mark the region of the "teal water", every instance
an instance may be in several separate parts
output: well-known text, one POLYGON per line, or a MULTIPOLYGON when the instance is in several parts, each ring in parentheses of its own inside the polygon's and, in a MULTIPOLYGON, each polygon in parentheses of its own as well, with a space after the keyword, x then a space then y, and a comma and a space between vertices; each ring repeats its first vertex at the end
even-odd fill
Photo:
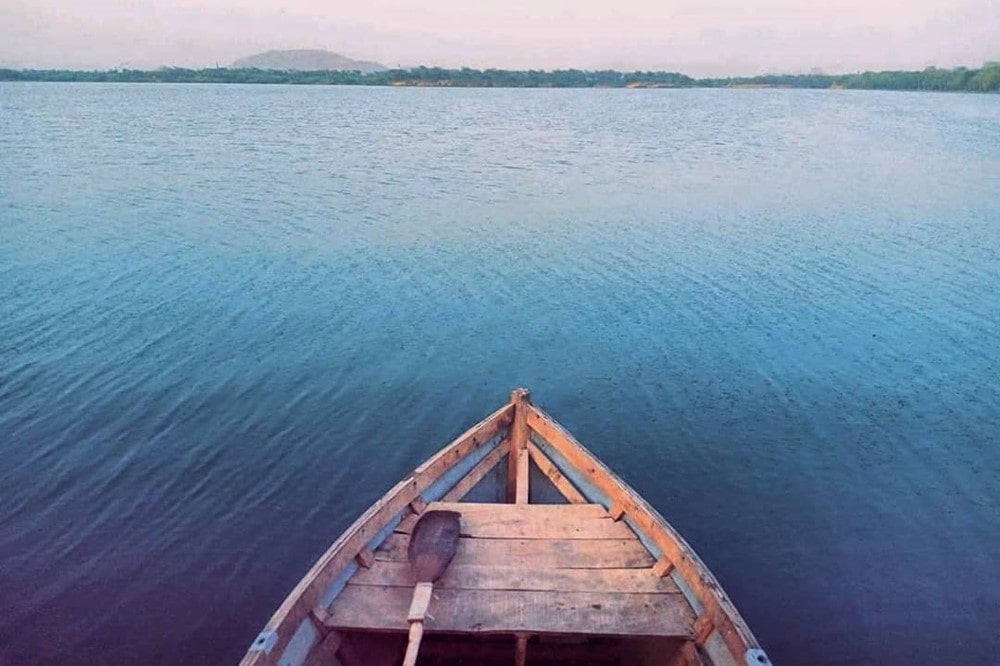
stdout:
POLYGON ((998 96, 815 91, 699 90, 680 91, 369 89, 265 86, 0 84, 0 664, 234 664, 277 605, 332 539, 394 482, 521 385, 670 519, 715 571, 776 664, 986 664, 1000 652, 1000 114, 998 96))

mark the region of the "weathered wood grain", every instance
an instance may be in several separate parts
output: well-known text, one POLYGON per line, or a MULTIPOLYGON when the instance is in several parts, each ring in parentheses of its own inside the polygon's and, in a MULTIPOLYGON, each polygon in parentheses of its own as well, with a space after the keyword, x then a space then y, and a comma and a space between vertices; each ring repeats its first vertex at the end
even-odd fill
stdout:
POLYGON ((527 503, 528 493, 528 470, 521 456, 526 447, 528 436, 528 427, 526 421, 527 409, 530 405, 530 392, 526 389, 520 388, 512 391, 510 400, 513 410, 513 416, 510 430, 511 452, 508 463, 507 502, 527 503))
MULTIPOLYGON (((454 561, 435 584, 435 590, 446 589, 474 589, 594 592, 625 593, 678 593, 679 589, 670 577, 661 578, 642 568, 574 569, 561 568, 515 567, 502 564, 493 566, 462 564, 454 561)), ((414 585, 409 565, 402 562, 378 561, 369 569, 359 571, 351 580, 351 585, 362 585, 408 587, 414 585)))
MULTIPOLYGON (((648 570, 654 563, 654 559, 638 540, 633 538, 620 540, 608 539, 487 539, 462 537, 459 541, 454 561, 455 564, 504 565, 517 567, 598 569, 603 568, 644 568, 648 570)), ((408 535, 396 533, 389 537, 383 545, 375 551, 377 561, 407 562, 408 535)))
MULTIPOLYGON (((691 637, 694 619, 691 608, 680 594, 623 594, 584 592, 565 592, 558 594, 539 591, 453 590, 437 589, 433 617, 428 616, 425 623, 426 632, 488 632, 545 634, 584 633, 592 635, 691 637)), ((331 628, 406 631, 410 589, 402 587, 376 587, 352 584, 347 586, 325 621, 331 628)))
POLYGON ((518 505, 527 505, 529 496, 529 467, 530 459, 528 451, 525 447, 520 447, 517 452, 517 463, 516 482, 515 503, 518 505))
MULTIPOLYGON (((635 539, 635 534, 624 523, 613 521, 604 508, 596 504, 545 505, 447 502, 433 502, 428 505, 428 510, 442 510, 455 511, 461 514, 461 536, 481 538, 557 539, 635 539)), ((403 519, 395 532, 410 533, 416 521, 416 515, 403 519)))

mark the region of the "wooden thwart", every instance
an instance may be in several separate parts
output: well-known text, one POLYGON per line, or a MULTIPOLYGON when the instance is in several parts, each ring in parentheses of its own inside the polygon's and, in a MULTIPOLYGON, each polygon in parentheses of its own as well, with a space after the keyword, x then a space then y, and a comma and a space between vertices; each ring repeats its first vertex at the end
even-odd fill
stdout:
MULTIPOLYGON (((647 569, 635 568, 593 569, 527 568, 499 565, 491 566, 462 564, 456 559, 437 582, 434 589, 476 589, 549 591, 629 593, 678 593, 679 589, 672 579, 651 576, 647 569)), ((412 585, 412 577, 407 564, 400 562, 378 561, 371 569, 361 570, 352 577, 351 585, 361 585, 405 587, 412 585)))
MULTIPOLYGON (((428 505, 428 510, 449 510, 462 512, 462 535, 479 538, 510 539, 634 539, 635 535, 624 523, 613 521, 602 506, 595 504, 546 505, 510 504, 488 504, 433 502, 428 505)), ((412 529, 417 516, 410 516, 402 521, 396 531, 406 533, 412 529)))
MULTIPOLYGON (((539 591, 451 590, 435 589, 435 609, 425 621, 426 632, 485 632, 547 634, 577 634, 623 636, 667 636, 688 638, 692 637, 694 618, 691 610, 681 594, 618 594, 586 592, 565 592, 558 594, 539 591)), ((338 629, 357 629, 399 631, 407 631, 406 619, 411 597, 411 588, 347 585, 325 620, 326 625, 338 629)))
MULTIPOLYGON (((567 540, 547 539, 498 539, 460 538, 454 564, 504 565, 527 568, 569 568, 584 569, 607 568, 637 568, 650 569, 655 561, 646 549, 635 539, 616 540, 612 539, 571 539, 567 540)), ((396 533, 390 536, 382 546, 375 551, 377 561, 407 562, 408 535, 396 533)))

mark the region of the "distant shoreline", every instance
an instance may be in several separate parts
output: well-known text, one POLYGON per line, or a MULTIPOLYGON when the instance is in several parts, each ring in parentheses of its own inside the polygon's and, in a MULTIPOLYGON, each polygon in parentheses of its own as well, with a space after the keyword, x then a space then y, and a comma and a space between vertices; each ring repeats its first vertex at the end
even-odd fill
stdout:
POLYGON ((971 92, 1000 92, 1000 63, 990 63, 980 68, 928 69, 917 71, 889 71, 842 74, 766 75, 749 77, 695 78, 676 72, 632 72, 575 70, 487 70, 422 67, 371 72, 326 70, 314 71, 211 68, 207 69, 165 68, 151 70, 108 70, 104 71, 11 69, 0 69, 0 81, 70 82, 266 84, 379 86, 400 87, 533 88, 760 88, 849 89, 971 92))

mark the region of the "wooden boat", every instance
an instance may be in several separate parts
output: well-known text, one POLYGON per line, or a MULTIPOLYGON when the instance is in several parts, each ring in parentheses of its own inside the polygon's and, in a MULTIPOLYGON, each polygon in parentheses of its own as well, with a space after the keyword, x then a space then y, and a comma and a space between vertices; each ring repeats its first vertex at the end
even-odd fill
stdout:
POLYGON ((406 647, 407 615, 414 584, 407 561, 409 535, 422 512, 439 508, 460 512, 461 527, 456 554, 435 587, 419 657, 419 664, 599 664, 767 666, 770 661, 714 577, 680 535, 642 498, 544 412, 533 405, 526 389, 514 390, 511 401, 446 446, 388 492, 336 540, 280 606, 242 660, 242 666, 295 666, 399 664, 406 647))

